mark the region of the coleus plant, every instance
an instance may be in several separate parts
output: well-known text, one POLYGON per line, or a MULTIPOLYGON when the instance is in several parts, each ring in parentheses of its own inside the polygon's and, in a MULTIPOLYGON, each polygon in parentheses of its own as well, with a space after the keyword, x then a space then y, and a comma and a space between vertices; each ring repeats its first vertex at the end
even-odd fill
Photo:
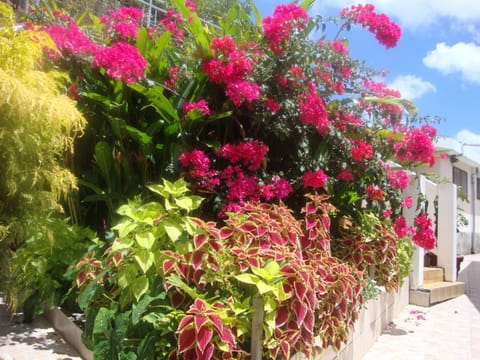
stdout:
POLYGON ((322 336, 321 349, 331 345, 339 348, 356 318, 363 285, 362 272, 330 255, 329 214, 331 208, 325 196, 312 195, 306 204, 304 221, 295 219, 291 210, 283 205, 250 202, 244 205, 242 213, 228 213, 223 225, 184 215, 199 205, 199 199, 186 193, 185 181, 180 181, 149 187, 163 198, 162 202, 136 200, 119 208, 123 218, 113 229, 116 235, 109 247, 97 245, 78 263, 77 284, 81 289, 79 303, 87 312, 88 325, 85 334, 97 355, 146 352, 172 358, 196 359, 235 358, 248 358, 252 332, 253 298, 257 295, 263 299, 264 358, 289 358, 294 352, 312 353, 316 336, 322 336), (151 342, 150 346, 143 341, 120 340, 118 333, 128 339, 141 331, 151 342), (105 328, 105 318, 117 319, 113 328, 105 328))

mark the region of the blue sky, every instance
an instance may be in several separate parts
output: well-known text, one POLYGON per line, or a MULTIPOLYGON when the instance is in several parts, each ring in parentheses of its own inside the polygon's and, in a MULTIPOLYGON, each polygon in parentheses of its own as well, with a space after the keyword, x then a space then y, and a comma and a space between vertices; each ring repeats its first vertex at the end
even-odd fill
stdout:
MULTIPOLYGON (((350 40, 350 50, 353 57, 365 61, 376 69, 389 71, 384 81, 392 88, 399 90, 405 98, 413 101, 417 106, 421 115, 439 116, 445 119, 437 126, 440 135, 456 139, 459 143, 480 144, 480 0, 372 0, 367 2, 375 5, 376 11, 385 13, 402 27, 402 37, 397 47, 389 50, 378 44, 373 35, 359 28, 345 34, 350 40)), ((363 1, 333 0, 317 0, 310 11, 311 15, 335 16, 346 6, 363 1)), ((256 0, 255 2, 264 16, 272 15, 275 5, 290 2, 278 0, 256 0)), ((465 153, 480 163, 480 147, 465 147, 465 153)))

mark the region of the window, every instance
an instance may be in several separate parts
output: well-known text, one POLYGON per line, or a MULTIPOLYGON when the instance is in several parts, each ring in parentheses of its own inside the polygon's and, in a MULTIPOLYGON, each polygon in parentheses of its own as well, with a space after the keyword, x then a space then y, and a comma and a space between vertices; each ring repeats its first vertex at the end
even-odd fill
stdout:
POLYGON ((453 183, 457 185, 459 188, 459 193, 464 196, 468 198, 468 173, 465 171, 458 168, 454 166, 453 169, 453 183))
POLYGON ((476 180, 476 197, 479 201, 480 199, 480 178, 477 177, 476 180))

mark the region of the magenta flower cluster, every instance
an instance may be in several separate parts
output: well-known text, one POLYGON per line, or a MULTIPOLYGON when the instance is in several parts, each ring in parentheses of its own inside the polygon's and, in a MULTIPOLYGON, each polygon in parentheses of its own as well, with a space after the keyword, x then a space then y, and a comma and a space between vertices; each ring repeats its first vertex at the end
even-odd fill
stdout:
POLYGON ((415 225, 416 231, 411 240, 417 245, 427 250, 430 250, 436 247, 436 240, 434 232, 432 229, 432 220, 427 216, 425 212, 423 212, 415 218, 415 225))
POLYGON ((404 136, 402 141, 394 144, 395 157, 402 162, 409 161, 414 163, 416 162, 425 163, 431 166, 435 163, 435 158, 434 153, 435 149, 432 140, 436 135, 436 129, 429 125, 424 125, 419 129, 409 129, 404 136))
POLYGON ((305 187, 310 187, 314 189, 324 188, 327 182, 327 175, 323 172, 324 171, 320 169, 316 171, 310 171, 306 172, 303 176, 303 183, 305 187))
MULTIPOLYGON (((59 25, 51 25, 45 29, 52 39, 63 56, 76 56, 91 62, 93 67, 99 67, 104 68, 107 75, 116 80, 121 80, 127 83, 133 83, 144 77, 147 63, 136 47, 122 40, 113 42, 110 46, 101 46, 94 43, 89 37, 84 34, 75 22, 70 18, 65 19, 65 14, 58 17, 65 24, 59 25)), ((121 8, 118 10, 112 10, 109 16, 104 17, 104 21, 106 25, 107 32, 113 32, 118 35, 118 38, 135 38, 137 35, 138 21, 142 18, 142 11, 134 8, 121 8)))
POLYGON ((299 96, 299 118, 301 122, 305 124, 309 124, 315 126, 318 132, 323 135, 329 135, 331 122, 328 117, 328 115, 324 101, 322 97, 318 95, 314 85, 312 82, 310 85, 310 92, 306 94, 299 96))
POLYGON ((278 5, 274 11, 273 16, 263 18, 263 24, 264 36, 269 42, 270 48, 275 54, 280 55, 283 53, 284 44, 290 40, 293 30, 301 30, 305 28, 308 22, 308 14, 303 8, 295 4, 289 4, 287 5, 278 5))
POLYGON ((388 172, 390 186, 395 189, 398 189, 403 190, 407 188, 409 184, 409 178, 408 174, 404 171, 403 170, 400 170, 396 171, 389 171, 389 174, 388 172))
POLYGON ((254 201, 280 199, 287 197, 293 190, 291 184, 285 179, 274 175, 268 183, 260 179, 258 173, 267 155, 268 147, 255 139, 234 144, 227 144, 214 154, 213 162, 203 151, 196 149, 182 154, 179 159, 181 164, 187 171, 189 180, 200 187, 209 191, 214 191, 225 194, 225 200, 219 212, 219 216, 224 216, 225 212, 232 211, 239 211, 246 201, 254 201), (227 161, 226 165, 222 165, 222 159, 227 161), (214 169, 215 165, 219 170, 214 169))
POLYGON ((207 101, 203 99, 196 102, 185 102, 183 106, 183 110, 184 114, 188 115, 191 111, 194 111, 199 113, 203 115, 210 115, 210 111, 207 101))
POLYGON ((249 104, 260 97, 260 87, 255 83, 249 80, 248 76, 252 74, 254 61, 249 57, 245 51, 238 49, 233 39, 229 36, 225 36, 220 38, 215 38, 212 40, 211 47, 215 54, 215 58, 207 61, 202 65, 202 69, 209 77, 210 81, 217 84, 224 84, 226 89, 225 93, 232 101, 234 105, 238 107, 245 103, 249 104))
POLYGON ((103 15, 100 20, 105 26, 107 32, 112 38, 117 37, 127 40, 131 38, 136 39, 138 36, 138 27, 141 20, 143 16, 143 11, 137 8, 133 7, 122 7, 117 10, 111 9, 108 15, 103 15))
MULTIPOLYGON (((98 51, 99 46, 92 42, 89 37, 86 36, 72 19, 67 19, 67 25, 54 25, 50 26, 45 29, 56 45, 58 49, 64 56, 73 55, 78 56, 89 55, 93 55, 98 51)), ((52 58, 56 58, 56 54, 49 54, 52 58)))
POLYGON ((370 4, 358 4, 342 10, 341 15, 366 28, 372 33, 373 33, 378 41, 387 48, 391 48, 396 46, 401 36, 401 29, 397 24, 393 22, 384 14, 376 14, 374 5, 370 4))
POLYGON ((105 68, 107 75, 116 80, 122 80, 127 84, 136 82, 139 79, 144 77, 145 71, 147 64, 146 60, 141 55, 136 47, 120 40, 109 47, 99 48, 93 59, 92 65, 95 67, 101 67, 105 68))

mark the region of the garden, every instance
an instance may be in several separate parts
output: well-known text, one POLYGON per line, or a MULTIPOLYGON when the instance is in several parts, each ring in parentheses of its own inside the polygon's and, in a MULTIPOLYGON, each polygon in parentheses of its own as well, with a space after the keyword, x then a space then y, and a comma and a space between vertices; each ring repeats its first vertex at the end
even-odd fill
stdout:
POLYGON ((397 290, 409 273, 414 246, 432 249, 436 243, 431 221, 426 215, 425 202, 403 195, 417 167, 435 163, 433 140, 437 131, 415 107, 382 81, 383 74, 350 55, 347 36, 352 27, 362 27, 378 40, 380 52, 396 46, 402 29, 370 4, 347 7, 335 18, 308 14, 315 0, 279 5, 263 18, 253 2, 229 1, 229 11, 213 17, 207 1, 168 0, 161 20, 148 28, 143 25, 144 13, 137 7, 110 8, 102 14, 87 11, 74 13, 54 1, 42 1, 40 6, 21 16, 4 2, 0 2, 0 275, 2 295, 13 310, 21 309, 27 322, 48 307, 58 306, 84 314, 83 341, 97 359, 250 359, 257 342, 264 359, 288 359, 295 353, 311 354, 331 346, 338 350, 345 342, 363 304, 383 291, 397 290), (415 223, 409 224, 401 211, 417 203, 415 223), (251 324, 260 320, 260 332, 251 324))

